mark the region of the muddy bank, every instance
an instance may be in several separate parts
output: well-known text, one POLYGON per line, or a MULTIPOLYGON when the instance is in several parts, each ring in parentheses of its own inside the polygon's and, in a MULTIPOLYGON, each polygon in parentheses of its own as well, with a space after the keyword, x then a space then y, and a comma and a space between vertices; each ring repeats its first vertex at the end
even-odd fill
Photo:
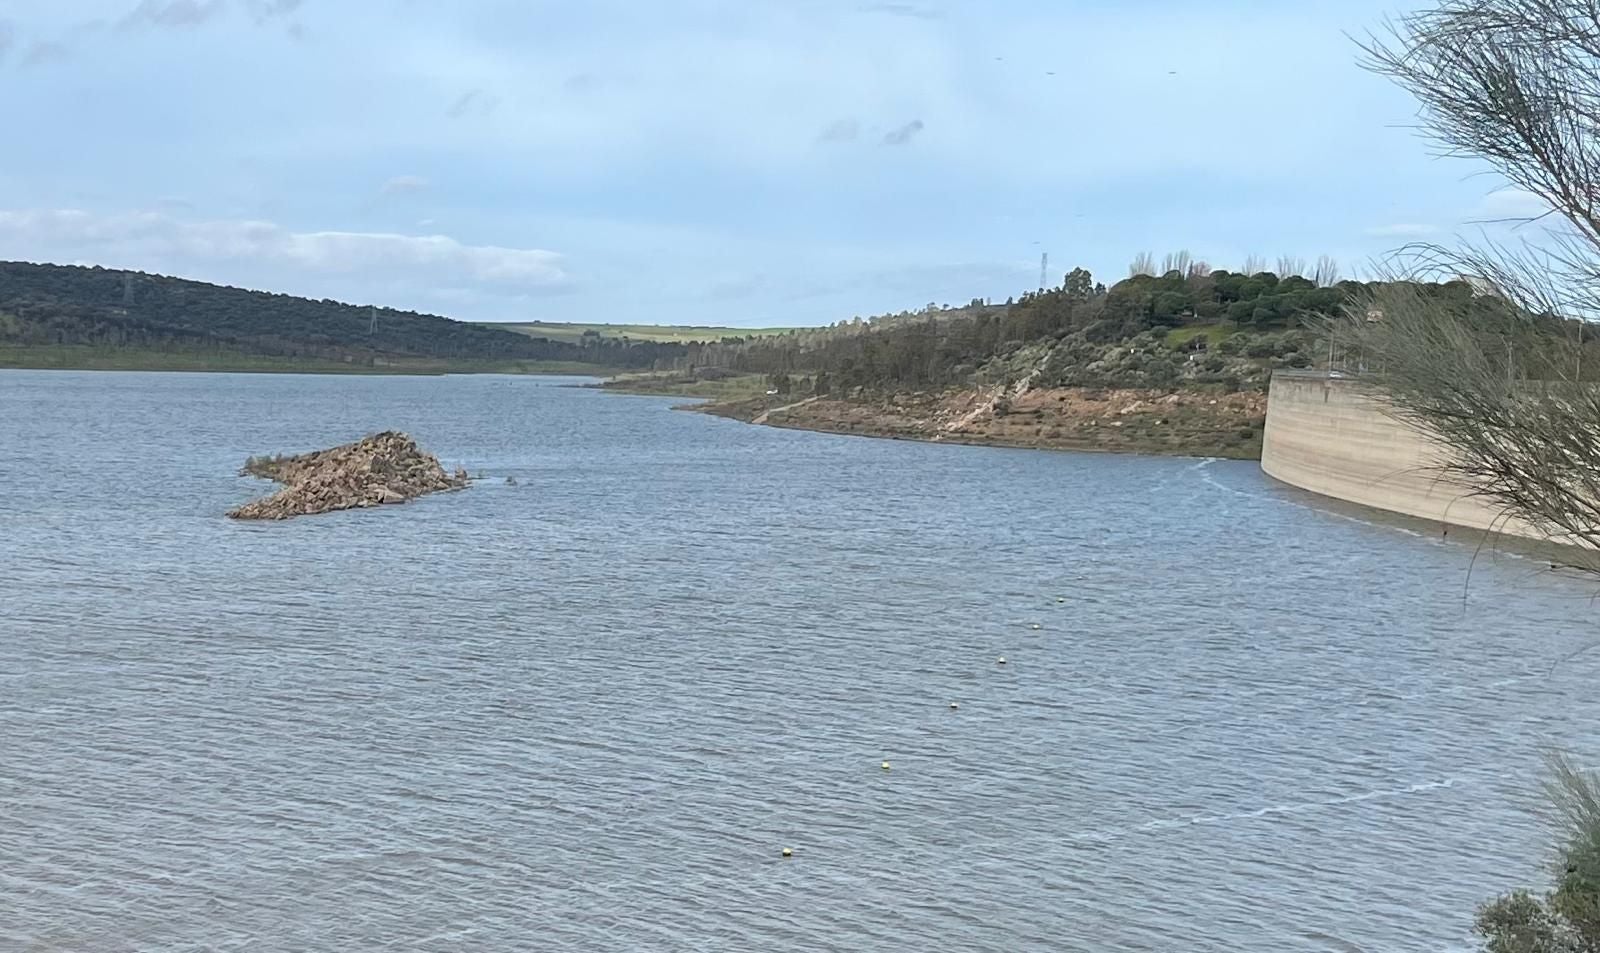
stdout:
POLYGON ((972 390, 937 394, 925 393, 804 399, 762 398, 697 405, 687 409, 774 426, 844 434, 957 443, 1033 448, 1169 454, 1259 459, 1267 395, 1255 392, 1222 393, 1066 388, 1030 390, 1018 395, 972 390))
POLYGON ((431 493, 465 488, 469 482, 465 470, 448 473, 434 456, 425 452, 406 434, 391 431, 370 436, 350 444, 302 455, 249 458, 240 473, 284 483, 285 489, 227 512, 230 518, 249 520, 278 520, 339 510, 401 503, 431 493))

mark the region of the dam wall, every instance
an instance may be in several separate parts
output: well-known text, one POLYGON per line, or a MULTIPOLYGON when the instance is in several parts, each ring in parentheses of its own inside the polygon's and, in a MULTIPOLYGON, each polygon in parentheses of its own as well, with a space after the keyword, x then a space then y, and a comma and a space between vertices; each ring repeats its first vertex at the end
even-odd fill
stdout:
POLYGON ((1261 466, 1268 475, 1287 484, 1329 497, 1443 524, 1499 531, 1536 540, 1547 537, 1521 522, 1504 520, 1499 510, 1470 495, 1467 486, 1443 476, 1437 468, 1447 456, 1441 445, 1416 428, 1389 415, 1383 405, 1350 380, 1328 376, 1322 372, 1278 372, 1271 380, 1261 466))

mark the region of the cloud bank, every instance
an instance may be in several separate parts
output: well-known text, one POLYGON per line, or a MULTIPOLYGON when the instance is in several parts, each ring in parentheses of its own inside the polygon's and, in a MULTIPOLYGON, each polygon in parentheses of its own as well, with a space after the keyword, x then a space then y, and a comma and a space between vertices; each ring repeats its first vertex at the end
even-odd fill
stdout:
POLYGON ((162 270, 165 262, 199 266, 218 263, 285 266, 295 270, 328 275, 364 275, 387 280, 432 281, 447 285, 486 284, 523 293, 552 293, 566 290, 572 284, 559 254, 545 250, 466 244, 444 235, 416 236, 391 233, 325 231, 296 232, 267 221, 186 221, 158 211, 104 215, 81 210, 0 210, 0 257, 32 260, 29 249, 75 249, 77 260, 86 256, 107 266, 162 270))
POLYGON ((14 128, 0 172, 4 256, 103 263, 300 293, 442 307, 461 317, 797 325, 984 296, 1000 299, 1034 286, 1042 251, 1063 271, 1080 264, 1113 281, 1138 251, 1186 248, 1214 263, 1241 261, 1247 251, 1367 261, 1434 227, 1445 236, 1471 223, 1537 215, 1543 208, 1513 191, 1488 197, 1476 166, 1438 162, 1407 127, 1416 106, 1404 93, 1360 69, 1348 38, 1388 13, 1386 0, 1284 4, 1223 0, 1209 6, 1032 0, 817 0, 531 3, 508 0, 0 0, 12 28, 0 32, 0 109, 14 128), (1219 115, 1270 119, 1271 135, 1219 134, 1219 115), (1249 58, 1196 55, 1196 51, 1249 48, 1249 58))
POLYGON ((195 27, 205 23, 226 10, 226 0, 143 0, 136 8, 119 21, 118 25, 120 29, 195 27))

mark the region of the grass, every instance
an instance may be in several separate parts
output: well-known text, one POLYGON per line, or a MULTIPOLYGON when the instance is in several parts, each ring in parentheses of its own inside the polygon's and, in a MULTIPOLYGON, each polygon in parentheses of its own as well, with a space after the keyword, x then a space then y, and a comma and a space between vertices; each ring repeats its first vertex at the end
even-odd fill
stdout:
POLYGON ((1214 348, 1222 341, 1237 332, 1237 329, 1229 325, 1214 324, 1184 327, 1170 330, 1165 337, 1165 343, 1174 349, 1180 349, 1196 338, 1205 337, 1208 348, 1214 348))
POLYGON ((613 368, 579 362, 565 361, 516 361, 512 362, 495 362, 446 371, 446 373, 494 373, 544 375, 580 376, 610 378, 630 372, 623 368, 613 368))
POLYGON ((42 346, 0 346, 0 368, 83 370, 233 372, 270 373, 394 374, 402 375, 463 373, 539 374, 611 377, 622 370, 575 362, 547 361, 491 361, 397 360, 378 366, 316 359, 303 359, 229 352, 156 351, 151 349, 60 345, 42 346))
POLYGON ((720 401, 741 400, 764 395, 767 388, 765 379, 759 374, 742 375, 716 380, 692 380, 681 374, 626 374, 605 382, 605 389, 640 394, 707 398, 720 401))
POLYGON ((683 326, 624 324, 551 322, 534 321, 530 322, 498 324, 492 326, 554 341, 577 343, 583 340, 585 333, 591 331, 603 338, 621 339, 625 337, 633 341, 657 343, 687 343, 719 340, 724 337, 769 336, 783 334, 795 328, 737 328, 717 326, 683 326))

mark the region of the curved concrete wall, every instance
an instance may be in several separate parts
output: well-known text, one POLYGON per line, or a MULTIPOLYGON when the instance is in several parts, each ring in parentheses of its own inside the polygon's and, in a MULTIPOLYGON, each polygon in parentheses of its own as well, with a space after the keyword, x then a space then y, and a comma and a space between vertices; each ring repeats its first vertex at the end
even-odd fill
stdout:
POLYGON ((1439 445, 1417 429, 1390 416, 1379 402, 1364 394, 1352 381, 1308 373, 1277 373, 1271 381, 1261 467, 1269 475, 1288 484, 1334 498, 1433 521, 1541 539, 1546 538, 1523 523, 1503 520, 1498 511, 1467 495, 1464 485, 1445 479, 1436 469, 1445 454, 1439 445))

